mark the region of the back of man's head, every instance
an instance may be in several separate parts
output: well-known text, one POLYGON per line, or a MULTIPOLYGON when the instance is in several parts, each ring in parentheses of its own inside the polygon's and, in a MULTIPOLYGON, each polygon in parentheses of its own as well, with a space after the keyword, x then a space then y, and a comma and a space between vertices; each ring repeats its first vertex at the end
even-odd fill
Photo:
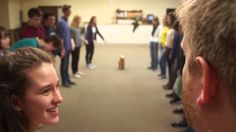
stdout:
POLYGON ((190 47, 192 51, 192 58, 195 58, 197 56, 201 56, 205 58, 210 66, 215 71, 217 76, 222 83, 226 86, 226 90, 233 107, 236 112, 236 49, 236 1, 234 0, 182 0, 181 8, 177 9, 177 14, 181 24, 183 28, 185 38, 190 47))
POLYGON ((68 11, 71 7, 71 5, 68 5, 66 4, 62 6, 62 11, 63 13, 68 11))
POLYGON ((45 39, 46 44, 47 43, 52 42, 52 44, 56 51, 60 51, 61 46, 60 48, 61 45, 61 42, 59 38, 60 37, 55 36, 57 35, 53 35, 48 37, 45 39))
POLYGON ((198 132, 206 132, 210 131, 215 132, 220 132, 224 131, 231 132, 236 132, 236 125, 235 127, 236 118, 236 51, 236 0, 181 0, 181 4, 177 10, 177 15, 183 30, 184 36, 182 46, 185 53, 186 59, 183 71, 183 90, 182 92, 185 116, 188 121, 189 125, 193 127, 198 132))

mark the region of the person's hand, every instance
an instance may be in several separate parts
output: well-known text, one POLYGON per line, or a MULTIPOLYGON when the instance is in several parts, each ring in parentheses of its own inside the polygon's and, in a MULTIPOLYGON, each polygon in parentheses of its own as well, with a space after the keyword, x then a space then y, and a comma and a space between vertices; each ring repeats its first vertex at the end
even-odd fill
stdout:
POLYGON ((87 46, 88 44, 88 42, 85 38, 84 42, 87 46))
POLYGON ((71 50, 74 51, 75 49, 75 44, 74 39, 71 39, 71 50))
POLYGON ((60 56, 62 60, 65 56, 65 49, 63 47, 60 52, 60 56))
POLYGON ((82 36, 81 38, 82 42, 86 44, 87 45, 88 45, 88 41, 82 36))
POLYGON ((75 50, 75 46, 72 46, 71 49, 71 51, 74 51, 75 50))

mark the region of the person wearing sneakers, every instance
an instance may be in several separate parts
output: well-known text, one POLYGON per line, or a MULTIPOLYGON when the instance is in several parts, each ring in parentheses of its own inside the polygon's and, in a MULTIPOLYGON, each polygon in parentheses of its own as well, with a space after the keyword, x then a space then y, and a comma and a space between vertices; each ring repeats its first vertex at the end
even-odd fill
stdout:
POLYGON ((159 18, 158 17, 154 17, 154 19, 152 21, 153 28, 151 34, 150 47, 150 51, 151 63, 150 67, 147 68, 154 71, 156 71, 158 67, 158 52, 159 36, 160 32, 162 27, 159 22, 159 18))
POLYGON ((81 17, 77 15, 75 15, 71 23, 70 31, 71 33, 71 37, 74 41, 74 50, 72 52, 72 60, 71 64, 73 76, 77 78, 81 78, 84 73, 80 71, 79 70, 79 65, 80 51, 82 43, 81 37, 81 33, 79 25, 81 21, 81 17))
POLYGON ((65 87, 69 88, 71 84, 72 85, 75 85, 75 82, 72 82, 70 78, 68 70, 70 57, 71 51, 71 39, 69 26, 68 21, 68 19, 71 14, 71 6, 69 5, 63 5, 62 9, 63 15, 60 19, 58 23, 58 34, 61 39, 62 44, 61 57, 60 74, 61 72, 62 85, 65 87), (64 53, 62 52, 63 50, 64 52, 64 53))
POLYGON ((96 16, 92 16, 87 27, 86 34, 86 39, 88 42, 88 44, 86 46, 86 59, 87 67, 90 69, 95 69, 96 67, 96 66, 92 64, 92 60, 94 52, 94 40, 96 40, 96 34, 97 34, 102 38, 100 39, 104 40, 103 36, 102 36, 97 27, 96 20, 97 22, 96 16))

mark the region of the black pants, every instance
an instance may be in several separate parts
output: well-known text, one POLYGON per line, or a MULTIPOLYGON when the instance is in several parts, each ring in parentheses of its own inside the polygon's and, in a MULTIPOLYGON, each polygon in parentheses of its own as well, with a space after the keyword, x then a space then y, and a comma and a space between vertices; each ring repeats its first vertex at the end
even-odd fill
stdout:
POLYGON ((75 47, 74 51, 72 51, 72 64, 71 62, 72 70, 73 75, 74 74, 78 72, 78 65, 80 64, 78 64, 80 56, 80 47, 75 47))
POLYGON ((170 88, 173 88, 175 81, 177 77, 177 72, 174 60, 171 60, 170 56, 171 52, 172 49, 167 48, 167 54, 168 58, 167 56, 168 71, 169 79, 167 84, 168 84, 170 88))
POLYGON ((94 52, 94 43, 88 43, 90 44, 86 45, 86 63, 88 64, 92 63, 92 60, 94 52))

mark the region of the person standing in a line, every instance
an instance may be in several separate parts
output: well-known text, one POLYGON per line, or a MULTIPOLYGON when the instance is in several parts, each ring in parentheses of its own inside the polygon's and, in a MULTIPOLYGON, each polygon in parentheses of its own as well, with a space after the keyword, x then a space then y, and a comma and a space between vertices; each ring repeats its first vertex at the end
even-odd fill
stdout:
POLYGON ((94 52, 94 40, 96 40, 96 36, 97 34, 102 38, 100 39, 104 40, 104 38, 100 32, 99 31, 97 27, 97 21, 96 16, 92 16, 87 27, 86 34, 86 39, 88 42, 88 44, 86 46, 86 63, 88 68, 91 69, 95 69, 96 67, 96 66, 92 64, 92 60, 94 52))
POLYGON ((20 33, 20 38, 26 38, 39 37, 41 39, 45 39, 46 36, 45 31, 42 25, 41 26, 42 12, 37 8, 32 8, 28 10, 28 18, 29 20, 26 26, 24 26, 20 33))
POLYGON ((151 33, 150 48, 151 63, 150 67, 147 68, 154 71, 156 71, 158 67, 158 50, 159 36, 161 28, 161 26, 160 26, 158 17, 155 17, 152 22, 153 26, 152 32, 151 33))
POLYGON ((79 70, 79 65, 80 51, 82 44, 81 35, 81 31, 79 26, 81 21, 81 17, 77 15, 75 15, 71 23, 70 31, 71 33, 71 38, 73 39, 75 46, 73 51, 72 52, 72 64, 71 62, 73 76, 77 78, 81 78, 82 75, 84 75, 84 73, 80 71, 79 70))
POLYGON ((64 16, 62 16, 58 23, 58 34, 61 39, 62 45, 62 47, 64 52, 65 53, 61 52, 61 59, 60 72, 62 81, 62 85, 65 87, 70 87, 70 85, 74 85, 75 83, 71 81, 69 75, 68 70, 69 66, 69 62, 71 50, 71 39, 69 26, 68 21, 68 19, 71 13, 71 6, 69 5, 65 5, 62 7, 62 11, 64 16))

